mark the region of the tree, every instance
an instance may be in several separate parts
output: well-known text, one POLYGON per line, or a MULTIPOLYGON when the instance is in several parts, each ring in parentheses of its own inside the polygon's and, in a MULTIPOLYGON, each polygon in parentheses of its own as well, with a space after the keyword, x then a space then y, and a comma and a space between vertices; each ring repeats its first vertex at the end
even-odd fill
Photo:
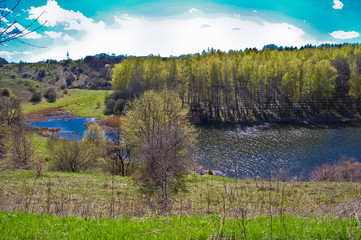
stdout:
POLYGON ((194 129, 189 123, 187 119, 187 112, 182 107, 182 103, 177 93, 171 91, 163 90, 162 92, 146 91, 143 96, 129 104, 126 110, 122 126, 125 142, 128 146, 132 146, 135 157, 135 161, 142 166, 138 172, 138 181, 152 191, 160 190, 165 204, 168 199, 171 187, 176 183, 180 181, 182 176, 189 170, 191 164, 189 152, 194 142, 194 129))
POLYGON ((110 172, 114 175, 118 175, 125 176, 131 174, 132 159, 131 158, 132 149, 128 145, 127 146, 122 138, 121 128, 115 128, 111 133, 112 139, 107 141, 104 148, 103 153, 103 157, 105 161, 106 170, 110 172))
POLYGON ((19 21, 19 15, 17 15, 15 11, 19 6, 21 0, 17 0, 15 4, 9 8, 7 8, 7 0, 1 0, 0 3, 0 44, 4 44, 11 41, 18 40, 24 38, 30 34, 35 32, 47 23, 46 21, 37 26, 36 22, 38 22, 40 17, 45 13, 43 12, 34 20, 28 24, 23 23, 19 21))
POLYGON ((4 160, 2 164, 5 168, 16 169, 29 169, 34 153, 34 149, 28 136, 27 131, 27 127, 23 120, 21 112, 20 101, 17 97, 12 95, 8 96, 0 96, 0 159, 4 160))
POLYGON ((101 128, 97 123, 94 123, 89 126, 87 131, 85 133, 84 140, 87 141, 95 143, 101 142, 104 138, 104 132, 101 128))

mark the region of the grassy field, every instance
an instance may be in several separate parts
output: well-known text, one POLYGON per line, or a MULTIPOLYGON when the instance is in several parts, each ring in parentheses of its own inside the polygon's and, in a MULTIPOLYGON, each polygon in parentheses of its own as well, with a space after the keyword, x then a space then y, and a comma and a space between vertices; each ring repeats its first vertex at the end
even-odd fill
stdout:
POLYGON ((35 171, 0 171, 0 210, 7 211, 23 211, 29 213, 47 213, 59 216, 93 217, 146 216, 161 216, 165 214, 172 216, 206 216, 210 214, 221 214, 226 217, 234 218, 240 215, 243 210, 248 217, 256 217, 270 215, 317 216, 325 216, 332 214, 339 216, 350 216, 354 213, 348 207, 353 205, 360 195, 361 183, 323 183, 301 182, 269 182, 261 180, 240 180, 214 176, 190 174, 186 178, 187 185, 184 189, 180 189, 178 195, 173 195, 166 212, 158 198, 147 199, 134 182, 129 177, 125 177, 96 174, 80 173, 45 172, 42 177, 36 177, 35 171))
POLYGON ((105 96, 112 93, 112 91, 106 90, 96 90, 76 89, 68 90, 68 94, 65 94, 54 103, 47 103, 44 98, 41 103, 33 104, 29 102, 24 102, 22 105, 24 115, 25 114, 38 111, 44 109, 54 107, 60 107, 66 110, 70 111, 75 115, 81 117, 86 117, 103 118, 107 117, 103 114, 104 108, 104 104, 105 96))
POLYGON ((190 217, 170 217, 152 218, 148 217, 140 218, 132 218, 125 216, 119 219, 89 219, 70 217, 54 217, 47 215, 38 215, 21 213, 5 212, 0 212, 0 231, 2 234, 2 239, 361 239, 361 230, 356 220, 341 219, 337 219, 333 217, 325 217, 313 219, 288 216, 281 218, 277 218, 273 219, 272 226, 269 218, 261 217, 248 219, 242 224, 235 219, 228 219, 224 220, 220 215, 211 215, 204 217, 198 217, 194 216, 190 217))

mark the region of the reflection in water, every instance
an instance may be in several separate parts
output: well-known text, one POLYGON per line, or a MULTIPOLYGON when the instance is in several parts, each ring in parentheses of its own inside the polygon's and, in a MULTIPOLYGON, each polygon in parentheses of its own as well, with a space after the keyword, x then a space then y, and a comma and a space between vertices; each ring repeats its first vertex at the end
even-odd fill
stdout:
POLYGON ((276 174, 281 168, 287 171, 291 176, 299 176, 305 179, 309 178, 309 174, 315 166, 328 162, 338 161, 343 157, 353 157, 361 162, 361 125, 347 126, 342 125, 332 126, 327 126, 315 125, 306 127, 294 126, 273 126, 269 129, 264 129, 260 127, 250 127, 244 128, 238 127, 214 129, 202 128, 199 131, 199 141, 197 146, 196 155, 198 163, 207 168, 220 170, 226 173, 231 177, 244 178, 252 178, 258 176, 267 176, 276 174))

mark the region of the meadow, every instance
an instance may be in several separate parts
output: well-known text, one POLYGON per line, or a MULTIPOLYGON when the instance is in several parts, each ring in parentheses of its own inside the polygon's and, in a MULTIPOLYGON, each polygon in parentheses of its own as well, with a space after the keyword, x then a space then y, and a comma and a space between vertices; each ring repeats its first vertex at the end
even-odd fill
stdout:
POLYGON ((55 103, 49 103, 44 99, 39 103, 33 104, 35 103, 25 102, 22 105, 22 109, 24 114, 30 113, 38 111, 49 108, 61 108, 69 111, 74 115, 80 117, 102 118, 106 118, 103 112, 105 107, 104 104, 104 100, 106 96, 111 94, 113 91, 105 90, 97 90, 75 89, 69 89, 67 94, 60 96, 55 103))
POLYGON ((190 174, 186 178, 186 186, 173 195, 170 204, 165 208, 157 198, 148 198, 129 177, 84 173, 44 172, 40 177, 35 171, 0 171, 0 230, 3 239, 154 239, 280 239, 360 239, 361 232, 357 209, 360 183, 335 183, 291 182, 268 181, 260 179, 254 180, 241 180, 215 176, 190 174))

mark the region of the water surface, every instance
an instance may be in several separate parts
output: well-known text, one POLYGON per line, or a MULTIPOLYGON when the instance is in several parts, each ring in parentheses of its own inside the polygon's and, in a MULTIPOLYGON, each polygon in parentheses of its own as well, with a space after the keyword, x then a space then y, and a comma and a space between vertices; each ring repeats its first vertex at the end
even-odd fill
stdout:
POLYGON ((361 124, 338 124, 334 125, 311 125, 307 126, 277 125, 272 125, 269 130, 261 127, 245 127, 239 126, 223 128, 200 128, 199 133, 199 140, 196 151, 196 156, 198 163, 207 168, 220 170, 232 177, 241 178, 251 178, 259 176, 266 176, 270 174, 276 174, 279 169, 283 169, 293 176, 299 176, 304 179, 308 179, 310 172, 317 166, 321 164, 338 161, 343 157, 353 158, 361 162, 361 124))

